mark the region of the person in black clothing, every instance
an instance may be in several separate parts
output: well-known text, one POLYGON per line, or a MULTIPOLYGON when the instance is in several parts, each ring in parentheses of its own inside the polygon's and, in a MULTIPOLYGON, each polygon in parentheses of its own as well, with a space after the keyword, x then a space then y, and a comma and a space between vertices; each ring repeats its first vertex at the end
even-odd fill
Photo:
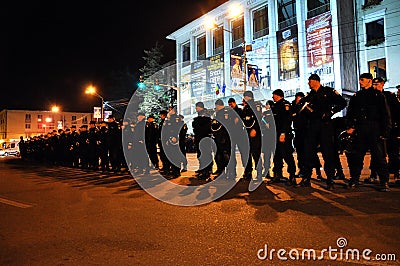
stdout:
POLYGON ((146 150, 145 138, 146 138, 145 134, 146 126, 145 114, 143 113, 138 113, 137 117, 137 121, 133 135, 132 145, 134 154, 133 153, 134 158, 133 158, 137 168, 136 174, 139 174, 148 173, 149 169, 149 157, 146 150))
MULTIPOLYGON (((390 113, 391 117, 392 128, 388 137, 386 141, 386 150, 388 157, 388 165, 389 173, 393 173, 395 179, 399 179, 400 161, 399 156, 399 143, 398 136, 399 138, 400 115, 400 105, 394 93, 387 91, 383 89, 385 81, 379 77, 373 79, 373 89, 380 91, 384 95, 389 108, 390 113)), ((371 170, 371 177, 364 181, 373 181, 370 179, 376 178, 377 173, 375 165, 375 158, 371 158, 370 166, 371 170)), ((383 155, 386 157, 386 154, 383 155)))
POLYGON ((121 155, 123 154, 122 149, 122 131, 119 124, 116 122, 114 117, 110 115, 108 118, 108 139, 107 141, 109 145, 109 159, 111 164, 112 170, 116 173, 120 172, 121 170, 122 157, 121 155))
POLYGON ((256 176, 258 181, 261 181, 262 177, 262 165, 259 161, 261 152, 261 129, 259 125, 259 121, 261 120, 262 112, 262 107, 259 103, 255 103, 253 93, 250 91, 245 91, 243 95, 243 102, 244 106, 242 112, 242 120, 247 132, 250 145, 250 151, 248 159, 246 165, 243 177, 246 180, 251 180, 252 178, 253 165, 252 162, 254 159, 254 165, 257 172, 256 176))
POLYGON ((25 140, 24 142, 23 136, 20 136, 20 140, 18 144, 21 158, 22 159, 24 160, 26 156, 26 152, 27 150, 25 140))
POLYGON ((146 124, 145 137, 146 149, 151 162, 154 168, 157 169, 159 168, 159 161, 157 153, 157 146, 158 138, 160 133, 159 132, 158 125, 154 122, 154 118, 155 119, 153 115, 149 115, 147 118, 146 124))
POLYGON ((271 108, 273 113, 276 127, 276 148, 274 157, 273 161, 274 165, 273 171, 274 175, 272 182, 276 182, 280 181, 282 177, 283 161, 284 160, 288 166, 287 170, 289 174, 289 185, 296 185, 295 172, 296 174, 296 167, 293 155, 294 150, 292 144, 293 135, 291 126, 292 122, 292 112, 290 103, 284 99, 284 92, 280 89, 278 89, 273 92, 273 99, 275 103, 271 108))
POLYGON ((86 125, 82 125, 81 127, 80 125, 80 130, 78 139, 79 145, 79 153, 80 167, 83 169, 87 169, 88 167, 88 142, 89 144, 88 135, 88 126, 86 125))
POLYGON ((102 172, 109 171, 109 167, 108 150, 108 139, 107 134, 108 136, 107 124, 105 121, 101 121, 100 126, 100 128, 98 134, 98 139, 99 143, 98 148, 100 160, 100 165, 102 172))
POLYGON ((160 172, 163 174, 167 175, 170 174, 169 171, 170 167, 170 163, 165 153, 164 149, 164 145, 161 139, 161 135, 164 122, 167 117, 169 111, 163 110, 159 113, 161 120, 159 124, 159 129, 158 144, 160 151, 160 159, 162 163, 162 168, 160 172))
POLYGON ((216 175, 226 174, 229 179, 235 179, 236 175, 235 167, 236 167, 235 163, 231 162, 228 167, 231 156, 235 155, 234 151, 231 148, 231 144, 230 133, 232 133, 234 129, 234 122, 235 116, 234 111, 230 108, 224 107, 224 103, 220 98, 215 102, 215 106, 216 112, 214 118, 211 125, 212 134, 217 148, 215 155, 215 161, 217 166, 216 175))
POLYGON ((72 164, 71 166, 76 168, 79 167, 79 153, 80 155, 79 148, 79 134, 76 129, 76 125, 72 125, 71 127, 70 142, 69 140, 71 153, 72 159, 72 164))
POLYGON ((262 175, 267 179, 271 179, 270 172, 271 159, 276 142, 276 134, 274 117, 271 108, 274 104, 273 101, 267 101, 265 104, 265 110, 263 113, 260 125, 262 134, 262 145, 263 167, 263 171, 262 175))
POLYGON ((187 125, 184 121, 184 117, 183 115, 179 115, 180 118, 183 123, 182 129, 180 130, 179 137, 179 143, 180 149, 183 155, 182 168, 181 172, 186 172, 187 170, 188 161, 186 156, 187 152, 187 139, 186 137, 188 129, 187 125))
POLYGON ((346 116, 348 129, 347 134, 356 134, 354 149, 348 156, 348 160, 351 178, 349 184, 350 187, 357 187, 359 184, 359 180, 363 166, 364 156, 369 148, 372 158, 374 158, 377 172, 379 176, 381 185, 380 191, 389 191, 388 180, 389 182, 389 173, 383 147, 383 139, 389 136, 391 127, 391 123, 390 112, 383 94, 372 87, 372 74, 368 73, 362 73, 359 80, 361 89, 352 96, 350 100, 346 116))
POLYGON ((194 135, 196 147, 197 157, 199 161, 198 179, 209 179, 212 169, 212 151, 210 139, 211 135, 211 119, 208 114, 204 106, 203 102, 196 102, 196 109, 198 116, 194 118, 192 124, 194 135), (200 147, 200 143, 203 139, 206 140, 202 142, 202 147, 200 147))
POLYGON ((167 117, 164 122, 163 128, 164 132, 162 134, 162 140, 164 144, 165 142, 164 149, 165 153, 170 162, 170 169, 168 169, 172 177, 176 178, 180 176, 180 171, 181 165, 184 160, 184 156, 180 150, 180 142, 183 141, 184 143, 184 137, 182 140, 180 137, 180 133, 184 125, 184 123, 180 116, 176 114, 176 107, 171 107, 167 117))
POLYGON ((89 125, 88 136, 88 159, 89 169, 94 170, 98 170, 99 159, 98 154, 98 147, 97 149, 98 143, 98 136, 97 132, 96 123, 95 121, 90 121, 89 125))
POLYGON ((312 172, 312 168, 315 167, 315 157, 317 153, 317 148, 319 144, 324 161, 324 167, 327 178, 327 189, 332 189, 334 185, 335 166, 334 165, 335 150, 334 145, 334 129, 331 117, 336 113, 342 110, 346 107, 346 100, 336 91, 333 88, 322 86, 320 82, 320 77, 316 74, 312 74, 309 78, 309 85, 311 90, 308 95, 301 100, 302 107, 300 109, 298 113, 306 115, 306 125, 307 133, 304 140, 305 155, 304 166, 304 175, 300 184, 307 187, 311 185, 310 182, 312 172))
MULTIPOLYGON (((235 128, 232 133, 231 131, 232 150, 236 153, 236 147, 237 145, 241 158, 243 167, 245 168, 247 164, 247 157, 248 159, 250 149, 249 148, 249 142, 246 129, 245 128, 242 119, 241 121, 242 113, 242 109, 238 107, 238 106, 234 98, 229 98, 228 103, 229 107, 231 107, 236 113, 235 119, 234 120, 235 124, 235 128)), ((231 160, 236 166, 236 156, 232 156, 231 160)))
MULTIPOLYGON (((299 111, 302 107, 301 99, 305 97, 304 92, 299 92, 295 94, 295 99, 292 103, 292 112, 293 112, 292 116, 293 126, 295 134, 293 142, 294 146, 296 150, 298 167, 299 169, 299 176, 302 177, 304 176, 302 172, 304 168, 305 153, 304 140, 307 133, 307 117, 305 114, 305 112, 301 113, 299 111)), ((316 171, 317 179, 322 180, 321 167, 320 158, 319 160, 318 154, 315 154, 315 163, 314 167, 316 171)))

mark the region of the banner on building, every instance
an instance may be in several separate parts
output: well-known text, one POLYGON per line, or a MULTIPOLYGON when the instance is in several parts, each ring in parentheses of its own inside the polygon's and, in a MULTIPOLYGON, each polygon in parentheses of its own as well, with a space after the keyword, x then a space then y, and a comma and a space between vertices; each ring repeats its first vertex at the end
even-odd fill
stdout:
POLYGON ((279 31, 277 31, 278 53, 278 77, 280 81, 292 79, 299 77, 299 58, 297 24, 287 29, 279 31))
POLYGON ((252 41, 252 50, 246 53, 247 63, 247 86, 253 90, 262 89, 270 89, 270 52, 269 41, 268 37, 265 37, 252 41))
POLYGON ((214 94, 218 96, 223 96, 224 94, 223 88, 224 82, 224 59, 223 55, 216 55, 208 58, 209 64, 208 66, 207 64, 207 79, 209 88, 208 89, 214 94))
POLYGON ((208 94, 211 94, 211 92, 207 85, 207 69, 208 61, 202 60, 201 61, 197 61, 192 63, 191 66, 191 73, 190 82, 191 96, 194 97, 199 97, 204 96, 208 94))
POLYGON ((319 75, 322 83, 329 86, 334 87, 333 60, 332 28, 332 17, 330 13, 331 12, 327 12, 312 18, 305 21, 306 36, 307 54, 307 69, 309 74, 315 73, 319 75))
POLYGON ((101 119, 102 118, 101 113, 101 107, 94 107, 94 113, 93 118, 97 119, 101 119))
POLYGON ((104 120, 107 120, 109 117, 110 116, 112 115, 112 111, 110 110, 106 110, 108 111, 104 111, 104 120))
POLYGON ((243 61, 243 47, 241 46, 231 49, 230 54, 230 66, 231 88, 231 92, 234 93, 243 93, 244 89, 244 82, 243 61))

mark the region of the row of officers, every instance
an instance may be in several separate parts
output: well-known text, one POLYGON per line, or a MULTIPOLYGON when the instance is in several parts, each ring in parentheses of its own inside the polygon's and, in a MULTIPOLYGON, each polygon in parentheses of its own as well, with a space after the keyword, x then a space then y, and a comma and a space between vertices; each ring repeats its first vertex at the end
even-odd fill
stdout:
POLYGON ((198 149, 197 153, 200 166, 198 173, 200 179, 209 178, 212 169, 211 146, 207 141, 211 135, 217 147, 214 160, 217 167, 215 174, 232 178, 236 178, 236 146, 240 152, 244 170, 243 178, 248 180, 253 178, 253 169, 256 173, 255 178, 260 181, 265 177, 271 182, 280 182, 283 178, 282 170, 285 161, 289 176, 287 185, 309 187, 313 168, 320 169, 318 151, 322 154, 326 176, 327 189, 334 189, 336 179, 345 179, 339 156, 339 151, 345 151, 350 172, 349 187, 359 187, 363 161, 368 150, 371 154, 371 178, 379 178, 379 180, 365 180, 371 182, 378 182, 380 191, 389 191, 389 172, 393 173, 398 183, 400 165, 399 154, 399 140, 400 134, 399 125, 400 103, 395 94, 383 90, 384 82, 383 78, 374 78, 369 72, 359 76, 360 90, 351 97, 349 103, 336 91, 332 88, 321 85, 319 76, 315 74, 310 75, 308 82, 311 91, 306 95, 300 93, 296 94, 296 99, 291 103, 285 100, 283 91, 278 89, 273 92, 273 101, 267 101, 264 106, 255 100, 252 91, 245 91, 243 95, 243 108, 239 108, 233 98, 228 100, 229 107, 224 106, 222 99, 215 102, 215 114, 213 118, 209 116, 202 102, 195 103, 198 116, 194 118, 192 125, 198 149), (346 107, 347 111, 345 117, 331 118, 346 107), (296 165, 293 154, 296 149, 299 172, 296 175, 296 165), (295 179, 301 176, 301 181, 298 185, 295 179), (269 168, 273 160, 273 169, 269 168), (386 158, 388 154, 389 166, 386 158), (274 173, 270 177, 270 170, 274 173))
MULTIPOLYGON (((295 186, 300 185, 306 187, 311 185, 310 181, 313 169, 320 170, 318 151, 322 154, 328 189, 334 189, 335 179, 345 179, 339 157, 339 150, 345 150, 350 173, 349 187, 355 187, 359 185, 364 156, 368 150, 371 154, 371 178, 379 178, 380 190, 388 191, 389 172, 393 172, 396 179, 399 175, 399 125, 400 103, 395 94, 383 90, 384 80, 380 78, 373 79, 371 73, 363 73, 359 79, 361 89, 351 97, 348 106, 345 99, 334 89, 321 85, 319 76, 313 73, 309 78, 310 92, 306 95, 298 93, 292 103, 285 100, 283 91, 278 89, 273 92, 273 99, 263 104, 254 100, 252 91, 244 91, 241 109, 232 97, 226 107, 220 98, 215 103, 215 111, 212 115, 202 102, 196 103, 197 117, 193 118, 192 125, 199 167, 196 172, 197 178, 207 180, 212 174, 224 176, 229 179, 236 179, 237 171, 236 150, 239 150, 241 162, 244 169, 243 180, 249 180, 254 178, 260 181, 265 178, 272 182, 279 182, 284 179, 282 171, 285 161, 289 176, 287 184, 295 186), (347 107, 346 117, 331 119, 335 114, 347 107), (296 149, 297 156, 297 171, 293 154, 296 149), (301 182, 297 185, 295 177, 301 177, 301 182), (214 162, 217 170, 212 172, 214 162), (389 166, 386 158, 387 154, 389 159, 389 166)), ((187 171, 186 144, 188 128, 182 116, 177 113, 175 107, 169 110, 160 112, 161 123, 156 123, 154 116, 139 113, 135 119, 125 119, 122 125, 118 124, 113 117, 97 126, 95 122, 80 127, 79 131, 73 128, 39 137, 35 137, 20 145, 21 156, 47 160, 57 164, 93 169, 110 170, 118 172, 124 167, 138 174, 149 172, 153 167, 163 174, 178 177, 182 171, 187 171)))

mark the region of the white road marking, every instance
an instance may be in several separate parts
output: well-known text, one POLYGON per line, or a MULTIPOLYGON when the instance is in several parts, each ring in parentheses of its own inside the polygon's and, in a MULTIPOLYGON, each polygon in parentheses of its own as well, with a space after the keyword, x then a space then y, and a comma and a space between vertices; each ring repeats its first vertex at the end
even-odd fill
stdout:
POLYGON ((23 208, 29 208, 33 206, 34 205, 28 204, 27 204, 11 200, 3 198, 0 198, 0 203, 2 203, 16 207, 23 208))

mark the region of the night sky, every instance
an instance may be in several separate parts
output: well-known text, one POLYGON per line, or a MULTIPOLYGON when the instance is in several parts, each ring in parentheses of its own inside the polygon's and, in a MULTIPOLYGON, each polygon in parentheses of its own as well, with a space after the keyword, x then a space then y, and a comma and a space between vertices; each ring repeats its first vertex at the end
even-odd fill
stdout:
MULTIPOLYGON (((114 81, 111 74, 127 70, 139 77, 139 70, 143 65, 144 50, 149 50, 158 43, 163 46, 163 63, 175 59, 175 41, 166 40, 166 36, 212 9, 227 1, 221 0, 150 1, 70 1, 37 1, 6 1, 0 5, 0 72, 1 82, 0 109, 18 109, 49 110, 51 105, 57 104, 65 111, 93 111, 92 106, 99 105, 99 99, 84 94, 85 87, 92 83, 99 88, 99 93, 107 100, 118 99, 118 94, 111 88, 114 81)), ((132 88, 136 87, 136 81, 132 80, 132 88)))

